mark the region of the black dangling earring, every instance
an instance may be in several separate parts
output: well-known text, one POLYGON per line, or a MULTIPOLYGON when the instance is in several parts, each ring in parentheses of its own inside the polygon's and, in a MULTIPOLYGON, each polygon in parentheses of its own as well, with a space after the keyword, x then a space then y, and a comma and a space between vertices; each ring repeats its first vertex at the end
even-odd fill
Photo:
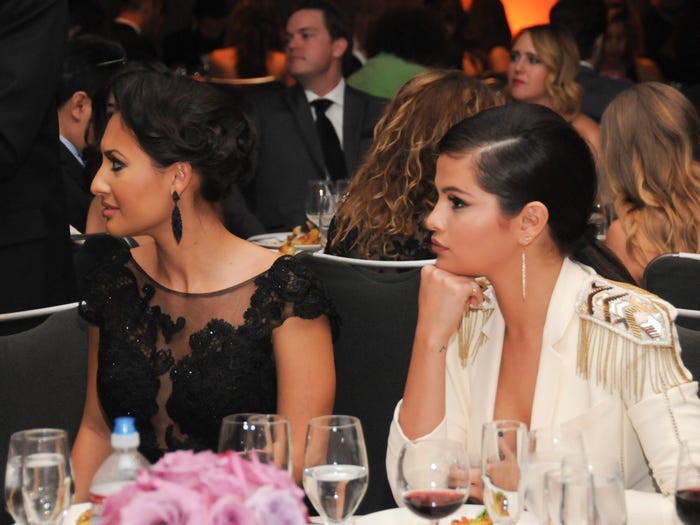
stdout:
POLYGON ((171 216, 171 224, 175 240, 179 244, 181 240, 182 236, 182 220, 180 211, 178 207, 178 201, 181 199, 177 192, 174 191, 172 195, 172 199, 174 203, 174 207, 171 216))

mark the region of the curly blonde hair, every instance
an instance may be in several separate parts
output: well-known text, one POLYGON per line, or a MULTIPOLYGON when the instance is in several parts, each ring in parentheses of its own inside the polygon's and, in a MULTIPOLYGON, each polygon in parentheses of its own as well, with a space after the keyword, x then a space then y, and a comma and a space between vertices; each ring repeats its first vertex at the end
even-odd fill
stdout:
POLYGON ((675 88, 658 82, 647 82, 638 84, 624 91, 610 103, 602 117, 601 126, 601 154, 604 191, 613 204, 626 237, 626 250, 644 268, 651 258, 663 253, 682 251, 696 253, 700 252, 700 117, 691 102, 675 88))
POLYGON ((351 250, 362 258, 392 258, 392 242, 397 238, 410 238, 415 236, 417 229, 436 202, 434 183, 438 142, 452 125, 482 110, 502 103, 500 96, 479 81, 457 70, 444 70, 436 69, 422 72, 407 82, 389 103, 375 128, 373 145, 357 171, 348 189, 348 195, 335 217, 337 229, 330 245, 351 240, 351 250))
POLYGON ((524 34, 529 34, 532 40, 533 45, 540 59, 547 69, 546 87, 551 103, 551 108, 567 120, 571 120, 580 112, 583 90, 576 80, 580 66, 580 59, 576 42, 570 32, 562 27, 547 24, 527 27, 520 31, 515 38, 514 43, 524 34))

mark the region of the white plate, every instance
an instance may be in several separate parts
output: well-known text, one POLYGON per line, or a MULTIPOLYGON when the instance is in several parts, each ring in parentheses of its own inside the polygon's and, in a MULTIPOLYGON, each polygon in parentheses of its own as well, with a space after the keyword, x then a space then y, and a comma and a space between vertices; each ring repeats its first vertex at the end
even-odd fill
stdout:
MULTIPOLYGON (((292 235, 292 232, 281 232, 277 233, 269 233, 252 236, 247 239, 249 241, 260 246, 271 249, 277 249, 283 245, 289 235, 292 235)), ((298 251, 316 251, 321 249, 321 244, 294 244, 295 249, 298 251)))
MULTIPOLYGON (((429 521, 419 517, 406 508, 395 508, 356 517, 351 521, 351 525, 426 525, 429 521)), ((480 514, 484 508, 482 505, 465 505, 450 516, 439 521, 439 525, 450 525, 451 521, 455 519, 459 519, 464 516, 471 519, 480 514)), ((517 523, 520 525, 538 525, 534 515, 524 512, 517 523)))

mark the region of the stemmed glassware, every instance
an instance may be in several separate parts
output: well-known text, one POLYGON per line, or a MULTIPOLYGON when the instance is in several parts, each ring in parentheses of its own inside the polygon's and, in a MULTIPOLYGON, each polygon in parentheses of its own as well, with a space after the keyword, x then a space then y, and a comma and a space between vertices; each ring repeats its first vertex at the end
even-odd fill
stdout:
POLYGON ((540 524, 547 524, 547 509, 545 505, 545 488, 544 483, 546 471, 561 469, 562 460, 566 457, 579 457, 581 462, 585 461, 583 441, 580 432, 572 430, 550 428, 546 427, 530 431, 529 439, 526 482, 525 505, 527 510, 535 515, 540 524))
POLYGON ((439 519, 446 517, 458 510, 468 497, 469 487, 469 462, 463 445, 457 441, 445 439, 427 439, 416 442, 408 442, 402 448, 399 459, 398 482, 403 501, 412 512, 430 521, 431 525, 437 525, 439 519))
POLYGON ((622 479, 621 468, 618 459, 612 456, 603 456, 599 455, 588 458, 588 468, 592 476, 594 503, 595 525, 625 525, 627 521, 624 487, 622 479))
POLYGON ((545 475, 545 499, 548 512, 547 524, 555 525, 594 525, 594 496, 592 475, 587 464, 576 461, 567 464, 565 459, 560 469, 548 471, 545 475))
POLYGON ((524 506, 525 481, 525 471, 528 449, 528 434, 526 425, 520 421, 508 420, 498 420, 484 423, 482 430, 482 458, 481 469, 484 503, 493 523, 511 525, 517 522, 524 506))
POLYGON ((255 454, 261 462, 274 464, 292 474, 292 467, 290 449, 290 426, 288 418, 277 414, 239 413, 227 416, 223 418, 219 436, 218 452, 232 450, 239 453, 245 457, 255 454))
POLYGON ((321 179, 307 180, 307 190, 305 204, 305 212, 308 220, 315 225, 319 225, 319 217, 325 208, 331 205, 333 200, 333 192, 330 185, 326 180, 321 179))
POLYGON ((368 483, 368 464, 363 432, 359 418, 343 415, 332 415, 313 418, 309 421, 304 455, 303 486, 309 499, 326 524, 346 524, 356 510, 365 494, 368 483))
POLYGON ((66 431, 58 429, 32 429, 14 433, 10 438, 5 483, 5 498, 9 512, 18 524, 41 525, 56 525, 62 522, 68 511, 71 501, 71 488, 72 482, 68 440, 66 431))
POLYGON ((695 446, 686 441, 681 443, 678 460, 675 501, 677 517, 686 525, 697 524, 700 520, 700 449, 696 444, 695 446))

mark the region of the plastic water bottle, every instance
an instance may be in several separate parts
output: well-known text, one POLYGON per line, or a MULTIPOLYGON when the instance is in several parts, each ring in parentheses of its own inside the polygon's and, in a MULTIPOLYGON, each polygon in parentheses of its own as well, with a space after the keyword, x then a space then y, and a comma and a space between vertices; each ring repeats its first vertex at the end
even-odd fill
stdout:
POLYGON ((135 480, 139 469, 144 468, 149 469, 149 462, 138 451, 140 439, 132 417, 119 417, 115 419, 115 424, 111 439, 112 452, 96 472, 90 487, 91 517, 91 525, 100 523, 105 499, 118 492, 126 485, 135 480))

